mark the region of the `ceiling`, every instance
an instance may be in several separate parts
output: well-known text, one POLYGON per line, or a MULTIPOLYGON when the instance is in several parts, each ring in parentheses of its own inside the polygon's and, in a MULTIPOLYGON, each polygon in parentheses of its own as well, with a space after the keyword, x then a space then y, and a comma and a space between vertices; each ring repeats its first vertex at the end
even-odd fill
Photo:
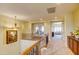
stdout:
POLYGON ((46 18, 50 18, 54 16, 54 15, 57 16, 62 16, 66 14, 66 13, 70 13, 71 12, 77 8, 78 5, 79 7, 79 4, 69 3, 71 4, 65 3, 58 4, 60 3, 56 4, 58 3, 3 3, 5 4, 1 3, 0 4, 0 14, 1 14, 11 17, 17 16, 17 19, 26 20, 37 19, 46 18), (49 14, 48 15, 47 8, 51 8, 52 7, 56 7, 56 11, 55 14, 51 13, 53 14, 49 14))

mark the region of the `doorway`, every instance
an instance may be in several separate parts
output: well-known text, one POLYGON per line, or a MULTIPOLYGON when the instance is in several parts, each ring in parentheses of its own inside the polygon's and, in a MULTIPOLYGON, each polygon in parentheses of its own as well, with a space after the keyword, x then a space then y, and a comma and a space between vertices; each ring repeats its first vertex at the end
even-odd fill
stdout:
POLYGON ((56 40, 59 40, 63 38, 63 24, 64 26, 63 22, 52 22, 52 38, 56 40))

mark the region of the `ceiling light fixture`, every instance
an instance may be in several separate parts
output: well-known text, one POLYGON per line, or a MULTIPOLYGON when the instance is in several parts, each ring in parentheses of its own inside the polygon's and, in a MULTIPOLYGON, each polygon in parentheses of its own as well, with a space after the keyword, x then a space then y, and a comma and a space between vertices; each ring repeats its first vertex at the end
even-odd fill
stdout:
POLYGON ((14 24, 13 28, 16 29, 20 28, 19 27, 16 20, 16 15, 14 18, 14 24))
POLYGON ((15 17, 15 21, 14 26, 16 29, 17 25, 16 20, 16 16, 15 17))

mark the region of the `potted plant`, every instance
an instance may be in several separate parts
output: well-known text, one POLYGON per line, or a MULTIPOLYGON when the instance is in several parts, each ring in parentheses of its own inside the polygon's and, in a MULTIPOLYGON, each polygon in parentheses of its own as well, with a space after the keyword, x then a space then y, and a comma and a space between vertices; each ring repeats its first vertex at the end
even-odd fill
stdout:
POLYGON ((76 38, 79 38, 79 30, 78 30, 74 32, 76 38))

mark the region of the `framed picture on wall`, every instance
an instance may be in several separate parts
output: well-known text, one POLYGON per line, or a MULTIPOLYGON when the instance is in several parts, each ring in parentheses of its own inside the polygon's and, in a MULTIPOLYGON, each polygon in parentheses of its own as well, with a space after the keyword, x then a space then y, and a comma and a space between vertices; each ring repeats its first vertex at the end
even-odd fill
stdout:
POLYGON ((8 44, 13 43, 17 41, 17 30, 7 30, 6 33, 6 44, 8 44))

